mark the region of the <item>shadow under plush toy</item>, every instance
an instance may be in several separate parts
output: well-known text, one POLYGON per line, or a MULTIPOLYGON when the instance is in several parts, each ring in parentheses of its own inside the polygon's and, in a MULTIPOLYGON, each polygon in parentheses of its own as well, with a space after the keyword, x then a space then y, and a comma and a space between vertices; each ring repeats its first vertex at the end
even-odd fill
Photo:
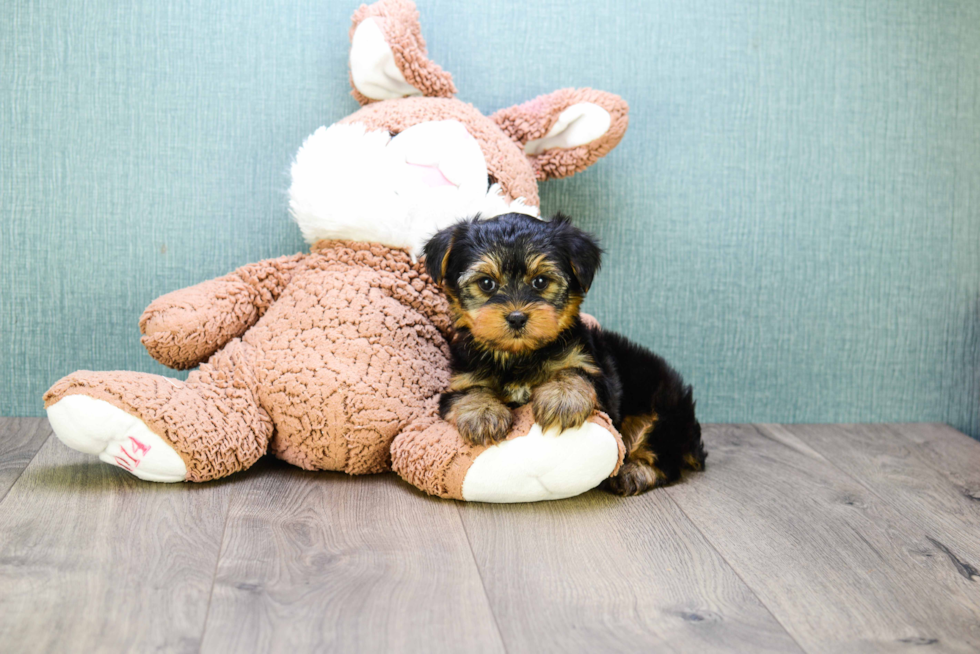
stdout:
POLYGON ((364 107, 332 126, 320 128, 301 146, 291 170, 290 209, 312 251, 246 265, 228 275, 165 295, 152 302, 139 321, 143 344, 155 359, 177 370, 198 367, 185 382, 147 373, 78 371, 58 381, 43 397, 53 429, 65 444, 153 482, 208 481, 246 469, 267 452, 305 469, 371 473, 393 470, 422 490, 443 497, 478 501, 517 502, 569 497, 591 489, 616 472, 623 460, 623 442, 604 414, 596 413, 581 428, 542 434, 527 405, 516 411, 508 439, 492 447, 469 445, 438 414, 438 398, 449 384, 449 315, 445 299, 415 257, 432 234, 466 215, 539 214, 536 181, 569 176, 590 166, 619 143, 627 127, 627 104, 615 95, 589 89, 564 89, 487 116, 456 98, 451 76, 427 58, 415 7, 409 0, 387 0, 357 9, 351 30, 350 75, 354 96, 364 107))

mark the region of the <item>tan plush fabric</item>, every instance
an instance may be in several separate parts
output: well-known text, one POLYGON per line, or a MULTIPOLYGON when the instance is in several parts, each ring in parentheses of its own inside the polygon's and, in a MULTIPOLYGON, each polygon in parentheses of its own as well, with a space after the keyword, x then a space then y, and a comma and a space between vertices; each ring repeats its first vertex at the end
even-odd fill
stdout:
POLYGON ((243 339, 260 351, 256 369, 260 401, 272 417, 277 432, 269 447, 276 456, 306 469, 342 470, 355 474, 385 471, 390 468, 389 449, 392 438, 406 425, 421 414, 426 401, 441 392, 448 383, 448 313, 445 298, 407 253, 375 244, 340 242, 316 243, 303 273, 295 276, 273 307, 243 339))
MULTIPOLYGON (((361 5, 353 15, 350 36, 351 40, 357 27, 365 18, 375 18, 394 56, 395 61, 406 82, 428 97, 452 97, 457 91, 450 74, 428 59, 426 46, 419 22, 419 13, 414 4, 407 0, 384 0, 370 5, 361 5)), ((360 104, 364 105, 376 101, 358 92, 351 79, 352 95, 360 104)))
POLYGON ((488 172, 500 185, 509 201, 523 196, 527 205, 536 206, 540 204, 534 169, 520 147, 506 135, 496 123, 471 105, 456 99, 428 98, 405 98, 372 103, 338 122, 343 123, 359 123, 371 130, 386 130, 397 134, 412 126, 426 121, 455 120, 461 122, 480 145, 485 157, 488 172))
POLYGON ((188 369, 199 365, 230 339, 240 336, 260 318, 276 299, 291 277, 293 270, 305 260, 306 255, 298 254, 246 265, 228 275, 168 294, 154 300, 144 312, 139 323, 143 344, 151 355, 163 364, 176 369, 188 369))
POLYGON ((190 481, 219 478, 250 466, 266 451, 305 469, 339 470, 354 474, 380 472, 390 469, 389 447, 394 436, 411 421, 433 414, 432 400, 448 385, 448 309, 443 295, 406 252, 374 244, 321 240, 309 254, 248 266, 226 277, 166 295, 153 303, 147 323, 169 324, 174 330, 168 339, 156 338, 176 345, 154 349, 170 361, 188 361, 199 349, 181 347, 196 334, 219 350, 184 383, 154 375, 127 372, 97 373, 82 371, 60 380, 45 396, 46 407, 74 392, 104 400, 138 417, 175 447, 186 463, 190 481), (244 330, 256 315, 261 315, 243 337, 220 343, 225 335, 244 330), (254 301, 253 312, 243 308, 247 297, 254 301), (226 319, 223 313, 229 306, 238 309, 226 319))
MULTIPOLYGON (((394 441, 391 447, 392 467, 404 480, 429 494, 449 499, 463 500, 462 489, 466 474, 476 458, 486 450, 488 446, 473 446, 464 442, 454 427, 432 414, 427 414, 406 428, 394 441)), ((514 422, 506 440, 526 436, 535 423, 530 404, 514 410, 514 422)), ((597 412, 588 420, 604 427, 614 434, 618 434, 606 414, 597 412)), ((625 449, 621 439, 617 438, 619 457, 615 470, 610 474, 615 475, 623 461, 625 449)))
POLYGON ((46 408, 68 395, 81 394, 107 402, 138 417, 153 431, 171 444, 185 462, 189 481, 205 481, 226 476, 250 466, 266 453, 273 426, 268 413, 259 406, 255 392, 257 387, 253 366, 253 352, 237 338, 227 344, 206 363, 190 374, 186 382, 147 373, 78 371, 58 381, 43 397, 46 408))
POLYGON ((628 105, 622 98, 609 93, 588 88, 576 89, 569 88, 546 94, 520 105, 500 110, 491 116, 507 136, 523 145, 532 140, 543 138, 558 119, 562 111, 575 104, 587 102, 601 106, 610 114, 611 122, 608 131, 602 136, 584 145, 567 149, 554 148, 529 157, 539 181, 567 177, 586 169, 614 148, 621 140, 628 126, 628 105))

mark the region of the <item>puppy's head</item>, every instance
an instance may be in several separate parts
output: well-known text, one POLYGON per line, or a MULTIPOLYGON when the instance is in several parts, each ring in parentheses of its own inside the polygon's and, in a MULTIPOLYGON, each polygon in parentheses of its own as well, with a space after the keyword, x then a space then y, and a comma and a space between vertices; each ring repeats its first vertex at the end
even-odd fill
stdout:
POLYGON ((488 350, 512 354, 525 354, 554 341, 560 333, 574 323, 581 305, 601 261, 601 250, 593 236, 575 227, 560 213, 548 223, 522 214, 511 213, 487 220, 473 219, 462 221, 437 233, 425 246, 427 273, 447 291, 456 327, 468 329, 477 343, 488 350))

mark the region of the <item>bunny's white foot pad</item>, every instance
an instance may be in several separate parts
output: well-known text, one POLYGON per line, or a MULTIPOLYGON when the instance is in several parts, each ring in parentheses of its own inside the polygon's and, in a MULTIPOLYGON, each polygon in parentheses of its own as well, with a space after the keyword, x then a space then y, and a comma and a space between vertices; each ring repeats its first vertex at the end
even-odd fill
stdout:
POLYGON ((496 503, 527 502, 561 499, 578 495, 596 487, 614 471, 619 461, 619 445, 612 433, 600 424, 587 422, 581 426, 560 432, 556 428, 544 433, 539 425, 534 424, 527 435, 502 442, 485 450, 474 461, 467 472, 462 485, 462 496, 464 500, 496 503))
POLYGON ((185 463, 173 448, 137 418, 107 402, 82 395, 69 395, 47 408, 48 417, 56 436, 68 447, 85 453, 98 455, 103 462, 125 469, 142 480, 158 482, 174 482, 185 481, 187 474, 185 463))

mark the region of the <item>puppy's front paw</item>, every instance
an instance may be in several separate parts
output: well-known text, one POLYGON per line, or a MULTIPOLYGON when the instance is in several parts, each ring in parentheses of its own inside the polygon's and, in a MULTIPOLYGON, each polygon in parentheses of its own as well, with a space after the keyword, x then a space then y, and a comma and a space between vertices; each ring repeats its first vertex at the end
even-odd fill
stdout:
POLYGON ((465 394, 455 402, 447 418, 454 423, 464 441, 472 445, 489 445, 506 438, 512 423, 512 414, 510 409, 491 394, 483 392, 465 394))
POLYGON ((581 375, 572 373, 568 374, 560 374, 550 381, 536 388, 532 395, 532 411, 536 421, 544 431, 552 427, 557 427, 562 430, 581 426, 591 415, 596 405, 597 399, 594 387, 581 375))

